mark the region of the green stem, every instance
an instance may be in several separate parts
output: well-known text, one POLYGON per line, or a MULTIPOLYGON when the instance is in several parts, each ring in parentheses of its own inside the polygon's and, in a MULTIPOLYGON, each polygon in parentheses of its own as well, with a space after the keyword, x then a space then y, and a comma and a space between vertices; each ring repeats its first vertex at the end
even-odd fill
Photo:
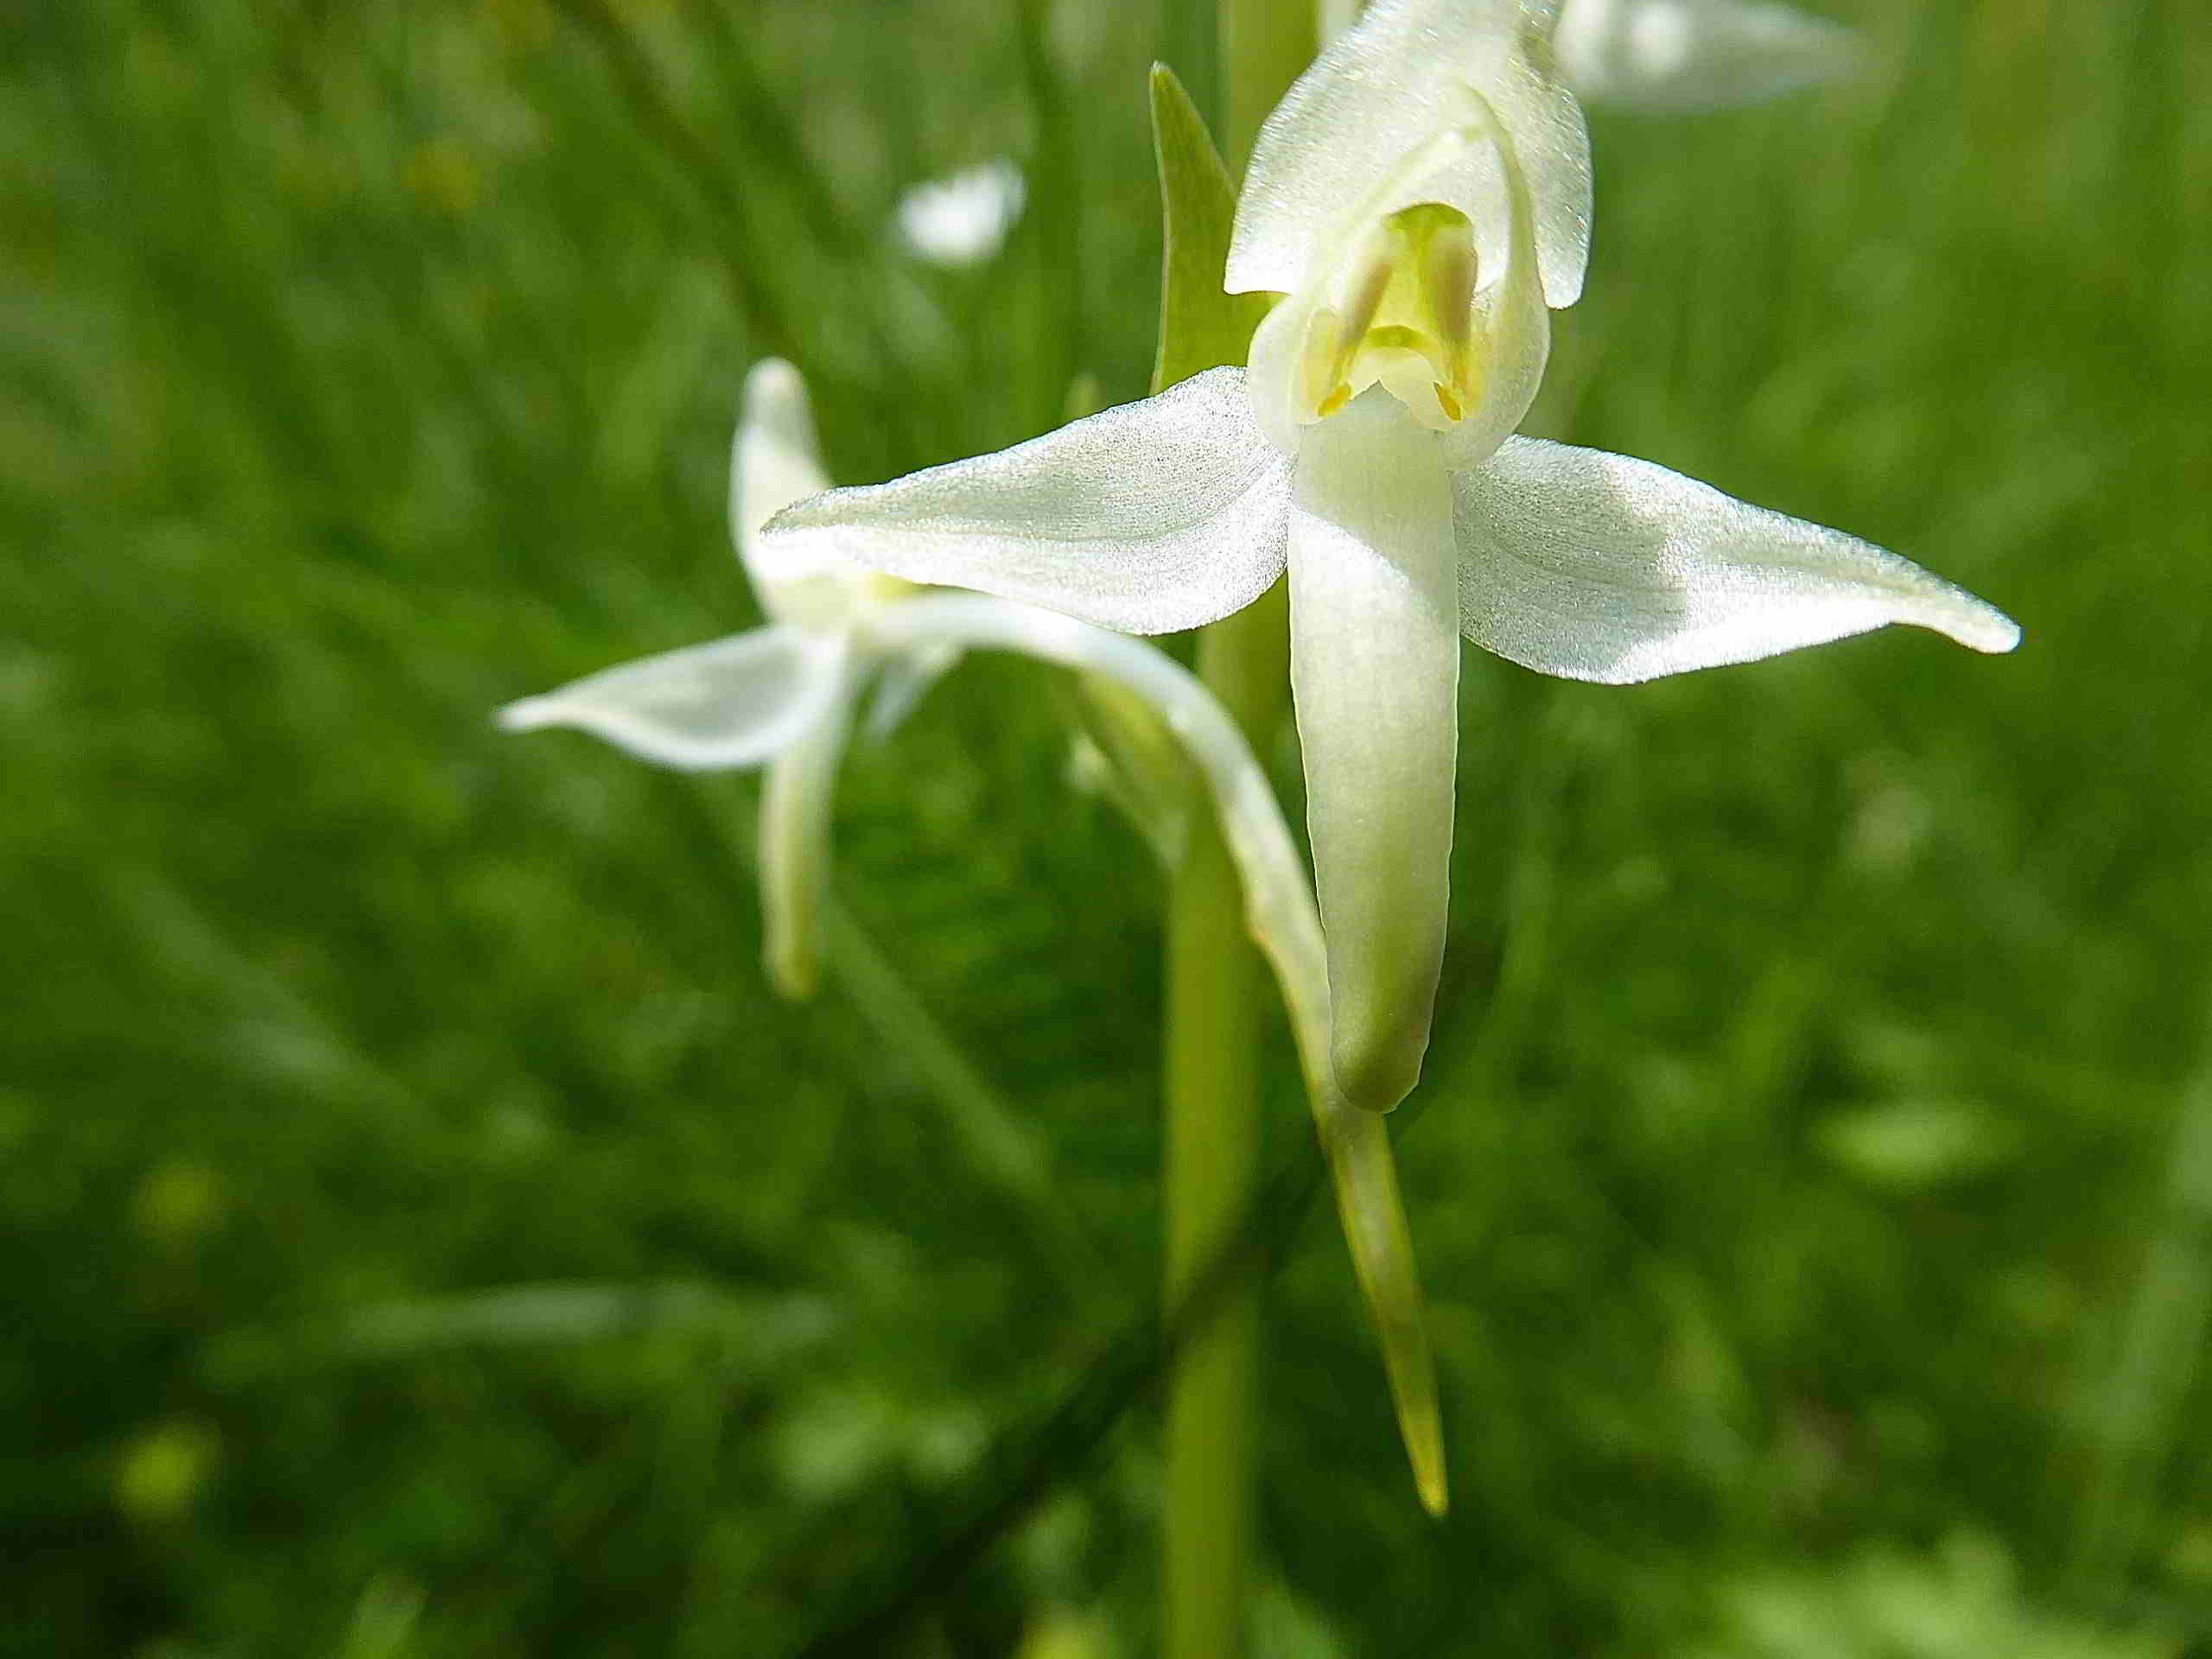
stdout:
POLYGON ((1223 92, 1222 145, 1232 168, 1240 170, 1262 121, 1291 84, 1313 60, 1318 48, 1316 0, 1219 0, 1220 73, 1223 92))
MULTIPOLYGON (((1166 1301, 1172 1316, 1249 1217, 1256 1185, 1263 976, 1246 929, 1240 880, 1211 813, 1199 813, 1170 895, 1166 976, 1166 1301)), ((1168 1659, 1234 1659, 1244 1653, 1258 1338, 1256 1294, 1244 1284, 1219 1297, 1213 1318, 1193 1334, 1178 1356, 1166 1390, 1164 1497, 1163 1652, 1168 1659)), ((1218 0, 1219 72, 1227 148, 1240 165, 1266 114, 1315 52, 1313 0, 1218 0)), ((1281 583, 1252 607, 1205 630, 1198 643, 1198 673, 1263 757, 1288 701, 1287 593, 1281 583)))
MULTIPOLYGON (((1166 1302, 1171 1313, 1184 1304, 1249 1216, 1258 1166, 1260 1046, 1266 990, 1259 959, 1248 938, 1240 880, 1211 813, 1198 813, 1171 891, 1166 968, 1166 1302)), ((1166 1414, 1164 1653, 1171 1659, 1230 1659, 1243 1652, 1258 1332, 1255 1289, 1243 1284, 1217 1297, 1211 1318, 1184 1345, 1168 1383, 1166 1414)), ((1280 718, 1287 690, 1287 602, 1281 585, 1253 607, 1206 630, 1199 642, 1199 674, 1257 746, 1280 718)))

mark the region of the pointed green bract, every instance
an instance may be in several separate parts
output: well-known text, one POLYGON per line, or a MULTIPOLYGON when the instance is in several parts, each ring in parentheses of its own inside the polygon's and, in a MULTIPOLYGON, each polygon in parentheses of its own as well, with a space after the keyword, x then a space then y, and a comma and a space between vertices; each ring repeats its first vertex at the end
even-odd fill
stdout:
POLYGON ((1150 75, 1153 121, 1162 200, 1163 249, 1160 329, 1152 385, 1156 392, 1211 367, 1243 365, 1252 333, 1268 309, 1268 300, 1257 295, 1229 296, 1221 285, 1236 207, 1236 190, 1202 117, 1173 70, 1156 64, 1150 75))

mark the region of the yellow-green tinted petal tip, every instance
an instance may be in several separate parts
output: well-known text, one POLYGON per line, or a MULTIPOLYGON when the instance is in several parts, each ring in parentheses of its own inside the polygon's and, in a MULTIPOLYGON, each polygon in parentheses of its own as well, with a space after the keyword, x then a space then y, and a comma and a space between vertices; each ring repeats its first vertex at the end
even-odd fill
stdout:
POLYGON ((1379 1116, 1393 1112, 1418 1084, 1425 1048, 1408 1052, 1401 1032, 1393 1029, 1380 1035, 1357 1029, 1342 1033, 1333 1048, 1332 1066, 1338 1087, 1350 1104, 1364 1112, 1379 1116))
POLYGON ((1440 1441, 1427 1446, 1409 1446, 1409 1451, 1414 1459, 1417 1487, 1423 1507, 1432 1518, 1441 1520, 1448 1514, 1449 1497, 1440 1441))
POLYGON ((801 949, 786 941, 771 944, 764 952, 766 969, 777 994, 786 1001, 801 1002, 810 1001, 820 988, 820 967, 817 955, 810 950, 801 949))
POLYGON ((1433 1356, 1427 1335, 1426 1311, 1388 1130, 1380 1119, 1329 1103, 1317 1105, 1317 1122, 1329 1151, 1341 1220, 1361 1290, 1371 1316, 1401 1435, 1421 1502, 1431 1516, 1441 1516, 1448 1503, 1433 1356))

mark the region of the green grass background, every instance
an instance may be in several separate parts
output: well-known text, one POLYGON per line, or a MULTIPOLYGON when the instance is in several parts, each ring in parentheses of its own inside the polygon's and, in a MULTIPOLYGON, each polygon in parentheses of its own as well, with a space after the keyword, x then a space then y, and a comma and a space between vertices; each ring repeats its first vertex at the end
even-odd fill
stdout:
MULTIPOLYGON (((849 934, 818 1002, 779 1006, 759 969, 749 780, 659 774, 579 736, 497 737, 501 701, 756 619, 723 534, 722 467, 740 374, 771 349, 809 372, 836 474, 859 482, 1025 437, 1055 422, 1078 372, 1118 400, 1144 389, 1158 254, 1143 71, 1165 53, 1208 95, 1200 8, 941 0, 74 1, 0 19, 0 1655, 781 1655, 862 1609, 979 1506, 1053 1403, 1143 1347, 1156 1270, 1158 881, 1137 837, 1065 779, 1063 712, 1043 669, 978 660, 847 770, 837 837, 849 934), (966 272, 917 266, 882 230, 900 187, 1003 151, 1031 167, 1033 207, 1001 259, 966 272)), ((1874 66, 1853 87, 1695 120, 1596 117, 1596 263, 1530 429, 1641 455, 1907 551, 2016 613, 2026 645, 1988 661, 1906 632, 1627 691, 1559 684, 1470 654, 1452 945, 1425 1104, 1400 1141, 1442 1367, 1456 1507, 1436 1525, 1414 1503, 1333 1224, 1314 1211, 1268 1287, 1262 1653, 2108 1657, 2212 1652, 2212 1527, 2202 1360, 2212 1249, 2207 397, 2212 367, 2212 32, 2190 4, 1838 0, 1874 66)), ((925 1605, 911 1651, 1078 1659, 1150 1649, 1157 1423, 1140 1402, 1096 1441, 1053 1440, 1042 1498, 925 1605)), ((1286 1160, 1309 1137, 1286 1063, 1269 1135, 1286 1160)))

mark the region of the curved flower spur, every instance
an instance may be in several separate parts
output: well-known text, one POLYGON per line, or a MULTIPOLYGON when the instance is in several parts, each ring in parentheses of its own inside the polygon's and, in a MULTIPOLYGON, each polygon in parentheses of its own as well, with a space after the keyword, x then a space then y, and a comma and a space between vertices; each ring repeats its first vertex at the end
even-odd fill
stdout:
POLYGON ((803 997, 816 986, 835 783, 860 698, 872 678, 879 683, 873 725, 887 727, 966 650, 1004 650, 1066 668, 1119 690, 1188 757, 1214 806, 1243 887, 1248 930, 1272 967, 1284 1000, 1357 1279, 1374 1321, 1400 1426, 1423 1503, 1440 1513, 1446 1492, 1440 1423, 1421 1298, 1388 1134, 1382 1118, 1351 1108, 1334 1086, 1329 1059, 1329 982, 1321 927, 1304 864, 1273 791, 1235 722, 1197 678, 1150 644, 1039 608, 974 594, 931 593, 841 560, 832 544, 763 540, 756 528, 771 512, 824 486, 803 384, 790 365, 769 359, 748 374, 733 454, 731 517, 735 543, 771 620, 753 631, 615 667, 503 709, 499 724, 510 730, 576 727, 659 764, 696 770, 766 768, 760 849, 768 969, 784 995, 803 997))
POLYGON ((1896 555, 1839 532, 1750 505, 1660 466, 1512 434, 1536 391, 1548 348, 1548 308, 1571 305, 1581 289, 1590 216, 1587 141, 1575 99, 1548 72, 1554 9, 1528 0, 1379 0, 1301 76, 1262 127, 1239 202, 1224 287, 1281 296, 1251 340, 1249 371, 1219 368, 1004 451, 802 501, 770 521, 763 542, 794 552, 827 545, 899 577, 980 588, 1140 634, 1192 629, 1242 608, 1288 570, 1293 686, 1332 995, 1333 1076, 1354 1105, 1387 1111, 1414 1085, 1426 1047, 1445 933, 1453 803, 1459 636, 1540 673, 1615 684, 1758 658, 1897 622, 1929 628, 1980 652, 2011 650, 2018 630, 1994 607, 1896 555))

